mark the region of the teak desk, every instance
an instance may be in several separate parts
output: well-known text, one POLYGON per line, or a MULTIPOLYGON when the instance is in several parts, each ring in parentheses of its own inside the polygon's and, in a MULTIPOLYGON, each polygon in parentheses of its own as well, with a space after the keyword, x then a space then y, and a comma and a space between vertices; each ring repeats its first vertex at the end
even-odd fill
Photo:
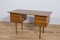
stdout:
POLYGON ((43 11, 39 11, 33 10, 29 10, 17 9, 18 10, 14 10, 9 12, 10 14, 10 18, 11 22, 15 22, 16 28, 16 35, 17 33, 17 23, 21 23, 21 28, 23 31, 23 20, 24 22, 27 18, 27 15, 34 15, 34 24, 37 26, 39 26, 39 38, 41 38, 41 27, 43 27, 43 34, 44 32, 44 27, 48 27, 47 26, 50 20, 50 14, 53 12, 43 11))

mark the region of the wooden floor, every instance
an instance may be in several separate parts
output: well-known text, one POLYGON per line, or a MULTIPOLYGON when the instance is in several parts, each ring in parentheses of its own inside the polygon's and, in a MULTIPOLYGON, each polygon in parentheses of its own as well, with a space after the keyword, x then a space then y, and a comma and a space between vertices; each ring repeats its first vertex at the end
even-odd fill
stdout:
POLYGON ((40 27, 36 26, 32 25, 34 24, 24 24, 24 30, 21 30, 21 26, 22 25, 18 24, 18 34, 16 36, 16 33, 14 32, 16 32, 14 23, 4 22, 0 22, 0 40, 56 40, 60 40, 60 25, 47 25, 49 26, 45 28, 45 33, 43 34, 42 32, 42 36, 41 39, 37 38, 39 37, 39 32, 38 34, 39 28, 40 27))

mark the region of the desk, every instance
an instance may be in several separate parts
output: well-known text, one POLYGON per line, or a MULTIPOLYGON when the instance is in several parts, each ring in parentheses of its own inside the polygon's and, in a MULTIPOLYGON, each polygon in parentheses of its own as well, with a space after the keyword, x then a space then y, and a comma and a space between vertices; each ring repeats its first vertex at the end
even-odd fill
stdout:
POLYGON ((23 31, 23 20, 24 22, 27 18, 27 15, 34 15, 34 24, 37 26, 39 26, 39 38, 41 38, 41 27, 43 27, 43 34, 44 32, 44 28, 47 27, 48 23, 49 25, 50 18, 50 14, 53 12, 45 11, 39 11, 33 10, 29 10, 17 9, 18 10, 14 10, 9 12, 10 14, 10 18, 11 22, 15 22, 16 28, 16 35, 17 33, 17 23, 21 23, 21 28, 23 31))

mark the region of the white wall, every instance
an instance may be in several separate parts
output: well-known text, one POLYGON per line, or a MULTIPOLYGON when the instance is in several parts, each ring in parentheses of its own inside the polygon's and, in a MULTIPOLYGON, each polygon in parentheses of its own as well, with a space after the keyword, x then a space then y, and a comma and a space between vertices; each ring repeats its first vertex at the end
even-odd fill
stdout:
MULTIPOLYGON (((0 21, 9 21, 9 14, 8 11, 15 10, 15 9, 29 9, 30 10, 52 11, 53 13, 51 14, 51 21, 50 21, 50 24, 60 24, 60 10, 59 9, 60 9, 60 0, 0 0, 0 21)), ((33 20, 32 21, 29 20, 30 19, 30 17, 32 17, 32 19, 34 18, 32 16, 28 17, 28 20, 27 20, 28 23, 29 21, 31 22, 33 22, 33 20)))

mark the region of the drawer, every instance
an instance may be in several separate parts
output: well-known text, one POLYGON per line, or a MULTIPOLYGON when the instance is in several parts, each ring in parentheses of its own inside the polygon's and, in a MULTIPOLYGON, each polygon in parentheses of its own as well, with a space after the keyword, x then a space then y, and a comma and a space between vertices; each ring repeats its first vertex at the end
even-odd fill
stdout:
POLYGON ((17 18, 11 18, 11 22, 21 23, 23 21, 17 18))
POLYGON ((37 22, 33 24, 36 26, 43 26, 47 27, 47 24, 45 23, 39 23, 37 22))
POLYGON ((35 19, 38 20, 45 20, 46 22, 47 18, 46 16, 41 16, 35 15, 35 19))
POLYGON ((47 26, 47 17, 45 16, 41 16, 35 15, 34 24, 38 26, 47 26))
POLYGON ((22 22, 27 19, 27 15, 19 14, 14 13, 10 13, 10 16, 11 22, 15 22, 19 23, 22 22))
POLYGON ((20 15, 23 19, 24 20, 28 19, 27 18, 27 15, 23 14, 21 15, 20 15))
POLYGON ((14 13, 10 13, 10 18, 11 22, 15 22, 20 23, 21 22, 20 17, 19 15, 14 13))
POLYGON ((11 12, 10 17, 16 18, 20 18, 20 15, 18 14, 12 13, 11 12))
POLYGON ((48 21, 39 20, 35 20, 35 23, 42 23, 46 24, 47 22, 48 21))

